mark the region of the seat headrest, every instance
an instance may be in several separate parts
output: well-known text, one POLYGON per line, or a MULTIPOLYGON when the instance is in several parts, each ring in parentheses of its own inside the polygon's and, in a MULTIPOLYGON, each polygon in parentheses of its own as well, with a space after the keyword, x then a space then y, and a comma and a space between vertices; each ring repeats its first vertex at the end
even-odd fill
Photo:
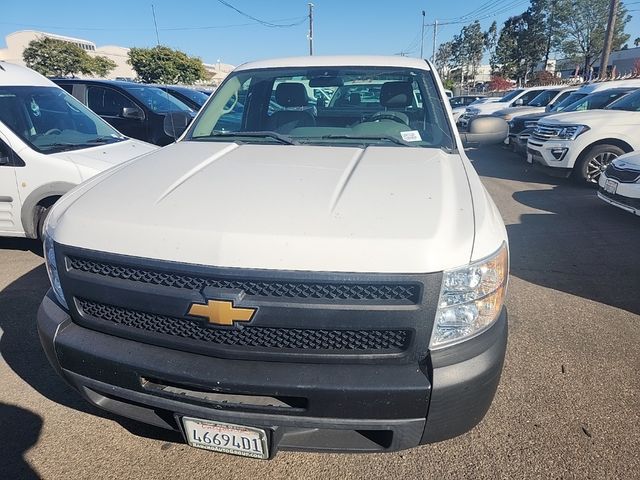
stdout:
POLYGON ((411 82, 394 81, 396 82, 387 82, 382 85, 380 95, 380 104, 385 107, 394 108, 401 107, 403 108, 412 105, 413 101, 413 90, 411 82))
POLYGON ((275 101, 280 105, 284 107, 297 107, 306 106, 308 103, 308 99, 306 89, 302 83, 292 82, 285 83, 281 83, 276 87, 275 94, 275 101))

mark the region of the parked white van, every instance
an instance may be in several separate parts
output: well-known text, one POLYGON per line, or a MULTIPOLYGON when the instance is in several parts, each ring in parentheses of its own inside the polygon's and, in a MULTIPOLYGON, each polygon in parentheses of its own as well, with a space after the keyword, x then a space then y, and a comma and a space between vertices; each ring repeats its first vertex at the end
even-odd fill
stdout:
POLYGON ((114 165, 157 149, 154 145, 125 137, 70 95, 43 76, 30 69, 0 61, 0 236, 37 238, 48 210, 58 198, 86 179, 114 165))

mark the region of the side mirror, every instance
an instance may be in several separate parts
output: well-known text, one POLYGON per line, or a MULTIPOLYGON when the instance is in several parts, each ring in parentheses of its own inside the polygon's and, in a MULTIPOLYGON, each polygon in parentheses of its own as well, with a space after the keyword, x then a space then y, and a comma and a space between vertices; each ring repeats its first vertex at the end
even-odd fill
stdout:
POLYGON ((503 142, 507 137, 509 132, 508 123, 499 117, 488 115, 486 116, 478 116, 470 120, 468 124, 467 131, 460 134, 464 146, 477 145, 484 145, 497 144, 503 142))
POLYGON ((520 98, 516 100, 512 103, 512 106, 523 106, 524 104, 524 102, 522 98, 520 98))
POLYGON ((192 117, 185 112, 180 111, 176 112, 170 112, 165 115, 164 119, 163 128, 166 135, 175 139, 179 138, 187 128, 192 119, 192 117))
POLYGON ((144 112, 137 107, 123 107, 121 114, 121 118, 122 117, 127 119, 140 120, 144 119, 144 112))

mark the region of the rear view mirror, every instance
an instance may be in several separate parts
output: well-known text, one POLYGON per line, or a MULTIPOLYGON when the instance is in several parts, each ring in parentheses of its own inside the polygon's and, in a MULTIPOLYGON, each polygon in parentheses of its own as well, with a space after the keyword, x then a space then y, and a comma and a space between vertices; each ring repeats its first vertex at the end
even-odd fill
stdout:
POLYGON ((140 120, 144 119, 144 112, 138 108, 136 107, 123 107, 121 114, 122 117, 128 119, 140 120))
POLYGON ((309 82, 309 87, 313 88, 320 87, 338 87, 343 86, 343 81, 341 77, 331 76, 324 76, 320 77, 311 78, 309 82))
POLYGON ((165 115, 164 119, 163 128, 166 135, 175 139, 179 138, 186 129, 193 118, 185 112, 178 111, 176 112, 170 112, 165 115))
POLYGON ((468 130, 460 134, 462 141, 465 146, 476 145, 484 145, 497 144, 502 142, 508 137, 508 123, 499 117, 490 115, 488 116, 478 116, 469 121, 468 130))

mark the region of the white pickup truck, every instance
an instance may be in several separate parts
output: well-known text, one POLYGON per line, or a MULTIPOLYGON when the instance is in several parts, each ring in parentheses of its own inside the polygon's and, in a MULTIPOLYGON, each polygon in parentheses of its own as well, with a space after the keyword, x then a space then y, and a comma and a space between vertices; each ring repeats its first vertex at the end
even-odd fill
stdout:
POLYGON ((45 352, 57 372, 90 402, 112 412, 183 433, 186 442, 195 447, 256 458, 272 458, 278 450, 386 452, 447 439, 468 431, 485 416, 498 385, 506 348, 507 320, 504 303, 508 274, 508 244, 503 220, 463 150, 463 142, 501 142, 507 135, 507 123, 496 117, 477 118, 462 136, 456 130, 440 80, 429 62, 401 57, 312 57, 259 61, 240 66, 229 75, 185 131, 189 118, 176 112, 166 118, 166 133, 180 137, 177 143, 89 180, 54 205, 45 227, 45 254, 52 287, 40 306, 37 325, 45 352), (382 81, 373 101, 310 105, 306 85, 333 93, 347 83, 382 81), (239 119, 232 129, 225 116, 239 119))

